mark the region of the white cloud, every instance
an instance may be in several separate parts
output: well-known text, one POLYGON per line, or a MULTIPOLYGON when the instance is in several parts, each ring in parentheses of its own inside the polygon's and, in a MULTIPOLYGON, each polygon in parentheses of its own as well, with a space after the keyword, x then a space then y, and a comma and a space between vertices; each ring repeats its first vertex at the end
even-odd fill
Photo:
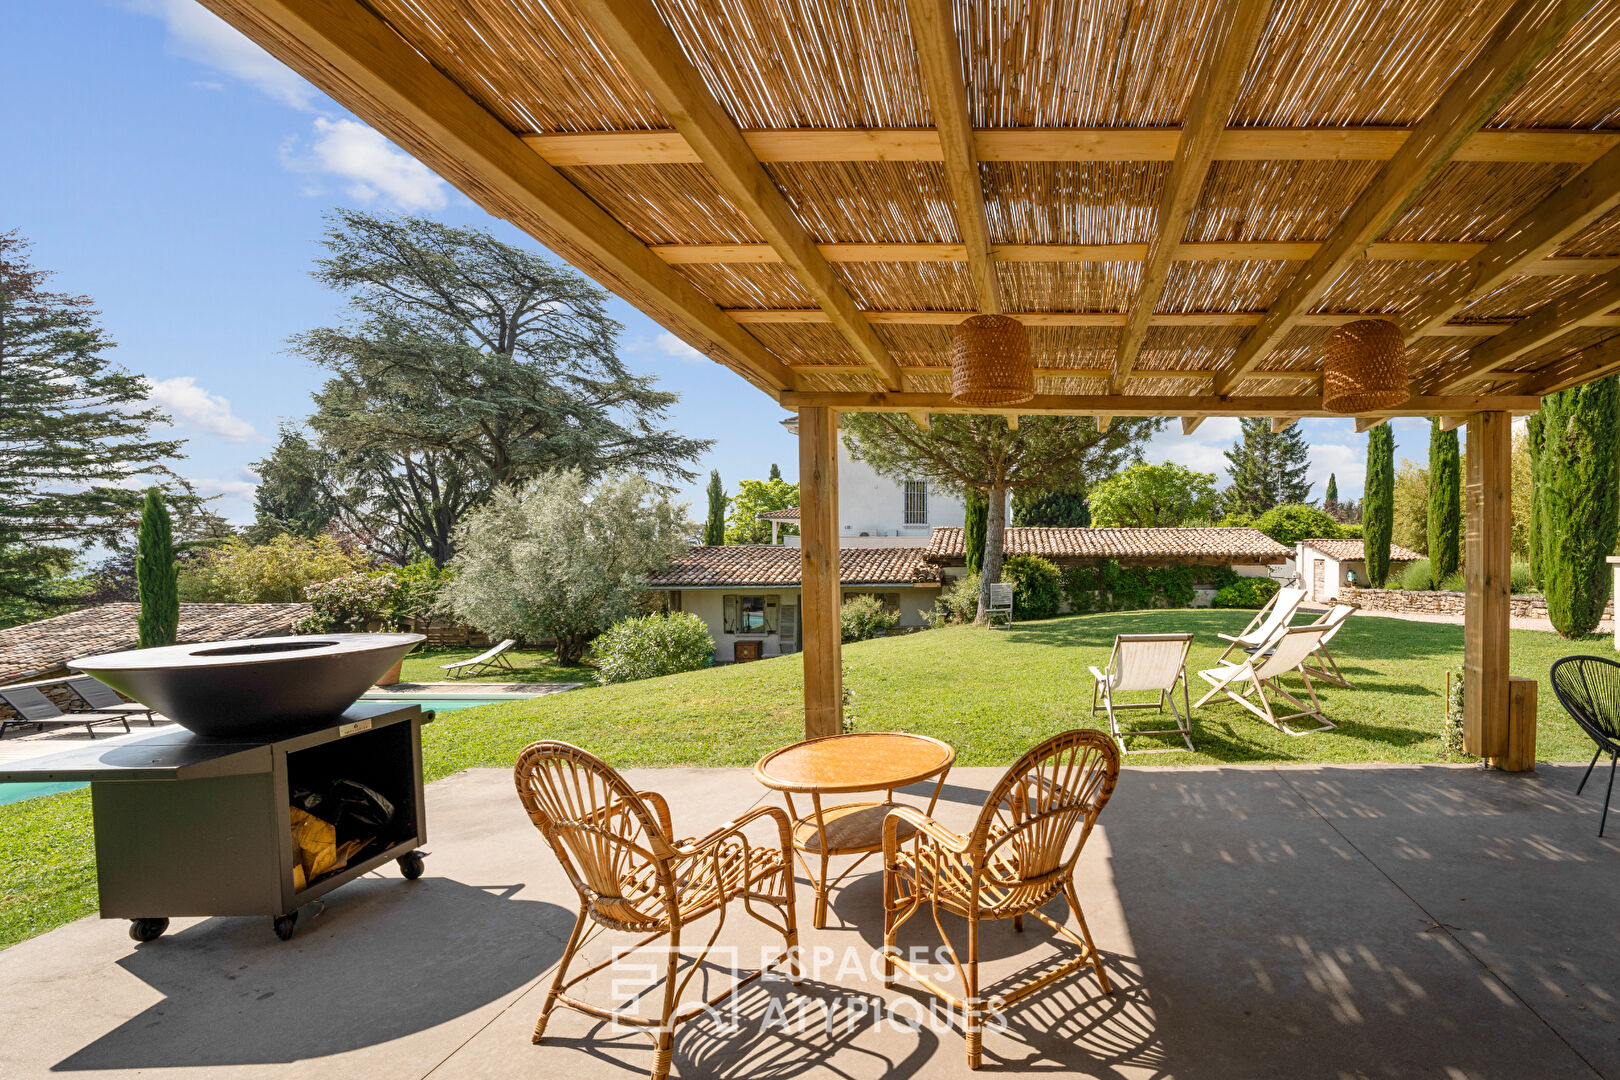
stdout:
POLYGON ((1154 463, 1165 461, 1181 464, 1196 471, 1214 473, 1221 487, 1227 482, 1225 451, 1237 440, 1240 430, 1239 420, 1232 418, 1209 418, 1189 436, 1182 435, 1179 420, 1172 418, 1161 431, 1150 440, 1143 450, 1143 459, 1154 463))
POLYGON ((209 478, 190 478, 190 482, 201 496, 205 497, 219 495, 237 498, 252 499, 258 485, 252 482, 237 480, 224 480, 209 478))
MULTIPOLYGON (((346 194, 363 203, 383 202, 403 211, 439 210, 447 204, 447 186, 443 180, 415 159, 396 148, 385 137, 357 120, 323 117, 314 118, 308 151, 301 151, 294 139, 282 144, 282 165, 294 172, 333 175, 346 182, 346 194)), ((304 185, 305 194, 320 194, 319 186, 304 185)))
POLYGON ((700 352, 671 333, 664 332, 657 335, 654 342, 657 349, 666 355, 690 362, 703 362, 708 359, 700 352))
POLYGON ((304 79, 194 0, 131 0, 131 10, 162 20, 169 35, 167 46, 170 52, 246 82, 278 101, 303 111, 314 111, 320 98, 318 91, 304 79))
POLYGON ((1312 444, 1310 448, 1310 464, 1307 474, 1314 495, 1320 499, 1330 473, 1335 477, 1340 498, 1359 498, 1364 487, 1365 477, 1365 445, 1325 444, 1312 444))
POLYGON ((234 442, 257 441, 261 438, 251 423, 233 414, 229 400, 198 385, 193 377, 183 376, 157 381, 149 380, 148 399, 171 415, 175 426, 213 434, 234 442))

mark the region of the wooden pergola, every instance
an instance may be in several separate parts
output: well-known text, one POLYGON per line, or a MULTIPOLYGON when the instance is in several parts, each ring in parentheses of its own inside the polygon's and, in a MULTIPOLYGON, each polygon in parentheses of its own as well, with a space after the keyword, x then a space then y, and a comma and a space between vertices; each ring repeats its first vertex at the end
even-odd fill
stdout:
POLYGON ((359 0, 201 0, 493 214, 508 220, 800 417, 805 721, 811 736, 841 729, 835 443, 838 411, 952 412, 946 358, 952 325, 973 312, 1006 313, 1031 328, 1038 396, 1007 415, 1178 416, 1187 432, 1208 416, 1321 417, 1321 344, 1334 325, 1374 317, 1400 326, 1414 374, 1410 401, 1355 418, 1358 432, 1394 416, 1437 416, 1468 429, 1466 695, 1468 749, 1493 758, 1507 752, 1510 424, 1549 393, 1620 370, 1620 0, 359 0))

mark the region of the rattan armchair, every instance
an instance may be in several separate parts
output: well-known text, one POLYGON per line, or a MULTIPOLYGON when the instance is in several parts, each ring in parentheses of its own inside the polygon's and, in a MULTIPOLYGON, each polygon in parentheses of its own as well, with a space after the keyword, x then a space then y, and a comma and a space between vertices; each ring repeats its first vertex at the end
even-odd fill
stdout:
POLYGON ((533 1043, 541 1043, 551 1011, 560 1004, 585 1014, 642 1029, 654 1042, 653 1080, 662 1080, 669 1072, 675 1027, 723 1001, 785 960, 792 980, 799 978, 791 850, 791 825, 784 811, 773 807, 757 808, 699 838, 675 840, 667 801, 654 791, 636 792, 613 768, 584 750, 563 742, 534 742, 520 754, 514 770, 518 794, 530 818, 545 837, 580 897, 580 909, 533 1033, 533 1043), (632 948, 637 950, 667 936, 660 1011, 657 1018, 608 1008, 572 997, 568 990, 614 962, 609 960, 570 976, 570 964, 587 941, 604 929, 644 935, 632 948), (740 899, 747 914, 783 935, 786 949, 763 968, 749 973, 715 996, 683 1004, 680 998, 723 930, 727 906, 740 899), (685 977, 677 979, 684 927, 714 913, 719 914, 712 934, 693 954, 685 977), (751 843, 743 832, 750 823, 767 821, 774 826, 769 844, 751 843))
POLYGON ((1091 964, 1104 993, 1113 990, 1083 916, 1073 881, 1075 862, 1118 779, 1120 755, 1112 737, 1097 730, 1074 730, 1053 736, 1026 753, 1003 775, 968 835, 958 835, 912 806, 890 811, 884 829, 884 981, 892 986, 896 967, 962 1012, 969 1068, 977 1069, 981 1063, 983 1022, 989 1012, 1002 1010, 1091 964), (1010 917, 1020 931, 1024 914, 1032 914, 1081 951, 1078 955, 1030 982, 989 998, 979 983, 979 922, 1010 917), (931 906, 935 925, 965 991, 959 999, 904 959, 894 945, 898 931, 926 902, 931 906), (967 919, 966 960, 956 952, 940 919, 941 910, 967 919), (1040 909, 1061 894, 1078 925, 1079 936, 1040 909))

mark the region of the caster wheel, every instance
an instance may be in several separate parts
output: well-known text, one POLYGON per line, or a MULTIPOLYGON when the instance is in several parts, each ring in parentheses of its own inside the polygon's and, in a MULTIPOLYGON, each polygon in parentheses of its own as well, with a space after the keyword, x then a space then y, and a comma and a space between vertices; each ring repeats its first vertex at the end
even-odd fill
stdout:
POLYGON ((408 880, 415 880, 421 877, 424 871, 424 858, 421 852, 410 852, 398 858, 397 862, 402 875, 408 880))
POLYGON ((129 929, 129 936, 136 942, 147 942, 157 939, 165 932, 169 924, 169 918, 143 918, 132 920, 129 929))
POLYGON ((274 917, 272 923, 273 930, 278 939, 285 941, 289 940, 294 934, 297 920, 297 912, 290 914, 274 917))

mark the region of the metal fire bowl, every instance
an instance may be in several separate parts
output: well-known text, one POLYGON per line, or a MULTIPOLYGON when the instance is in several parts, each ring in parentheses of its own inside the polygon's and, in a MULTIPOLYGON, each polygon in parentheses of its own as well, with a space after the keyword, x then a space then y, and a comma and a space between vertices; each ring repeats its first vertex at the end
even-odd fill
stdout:
POLYGON ((68 666, 97 678, 131 698, 201 735, 223 738, 272 738, 293 734, 337 717, 383 674, 426 637, 415 633, 284 636, 189 644, 113 653, 76 659, 68 666))

